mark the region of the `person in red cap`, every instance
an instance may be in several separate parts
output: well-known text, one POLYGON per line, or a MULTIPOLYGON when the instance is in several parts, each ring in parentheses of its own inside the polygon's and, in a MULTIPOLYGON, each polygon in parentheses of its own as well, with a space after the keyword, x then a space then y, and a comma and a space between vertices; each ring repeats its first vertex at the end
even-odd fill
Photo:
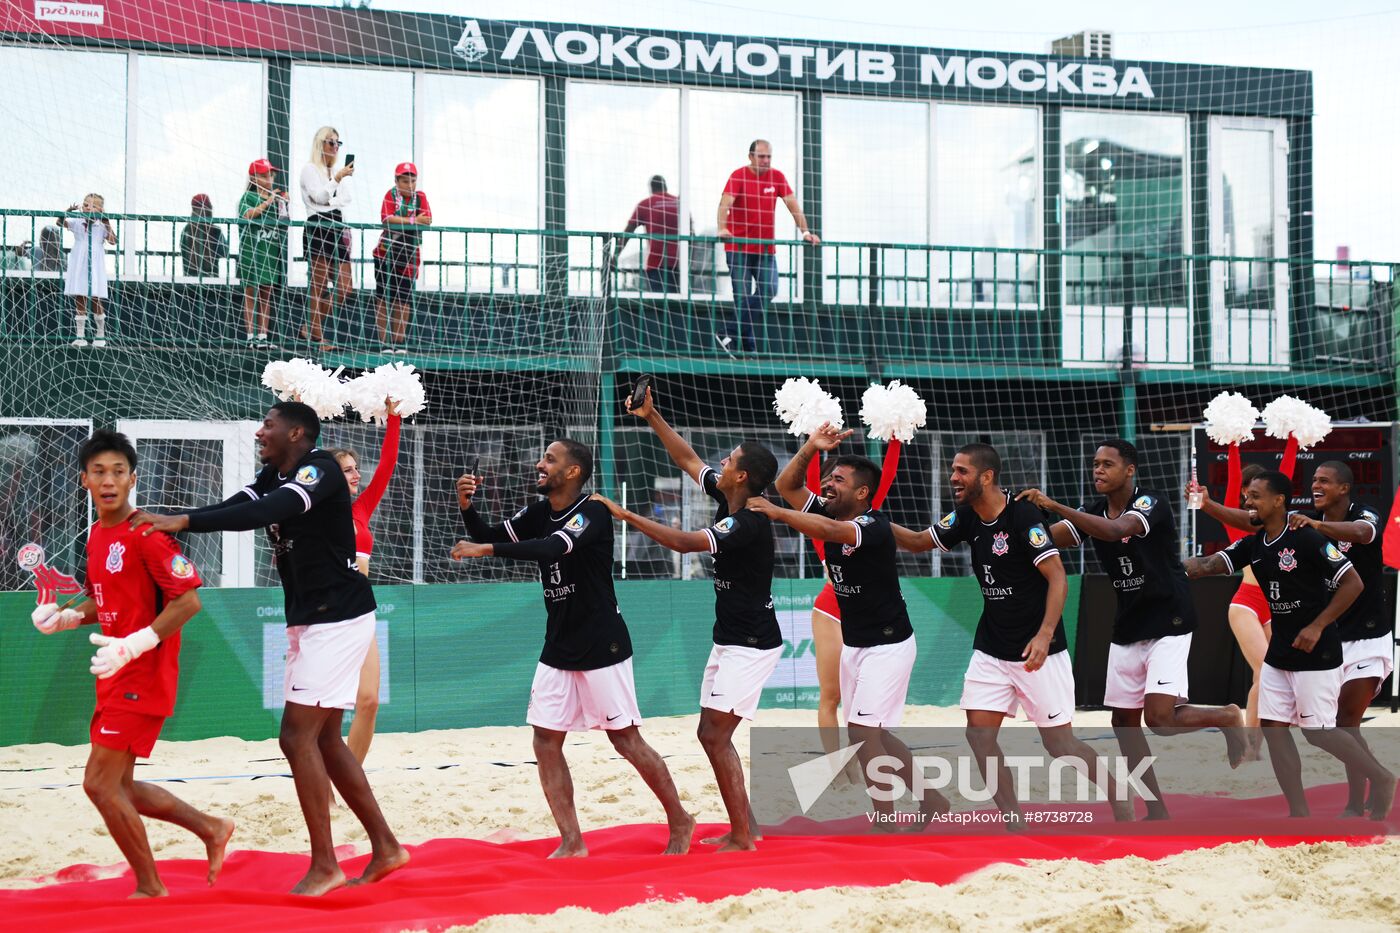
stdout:
POLYGON ((273 175, 276 170, 269 160, 261 158, 250 163, 248 185, 238 204, 238 216, 246 222, 241 228, 238 270, 244 289, 243 311, 248 345, 263 348, 270 347, 269 330, 274 287, 283 284, 286 249, 286 223, 289 218, 287 192, 273 187, 273 175))
POLYGON ((432 213, 426 196, 416 188, 418 172, 413 162, 402 162, 395 168, 395 184, 383 197, 380 214, 385 228, 373 253, 377 298, 377 323, 385 354, 406 355, 405 341, 413 291, 418 271, 421 227, 432 224, 432 213))
POLYGON ((187 224, 181 236, 180 247, 184 275, 191 277, 211 277, 220 275, 219 261, 228 256, 228 246, 223 230, 218 226, 205 220, 213 215, 212 204, 208 195, 201 193, 193 196, 191 203, 191 222, 187 224))

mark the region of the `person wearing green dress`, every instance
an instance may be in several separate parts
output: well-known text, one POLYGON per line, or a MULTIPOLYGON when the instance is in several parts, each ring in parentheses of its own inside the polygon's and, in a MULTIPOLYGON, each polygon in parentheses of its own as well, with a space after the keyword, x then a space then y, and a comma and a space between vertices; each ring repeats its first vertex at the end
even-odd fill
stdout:
POLYGON ((273 188, 273 174, 277 169, 266 159, 258 159, 250 164, 248 185, 238 204, 238 216, 250 222, 242 228, 238 257, 238 273, 244 288, 243 310, 248 345, 263 348, 271 346, 268 335, 274 288, 284 282, 286 255, 286 222, 289 215, 286 191, 273 188))

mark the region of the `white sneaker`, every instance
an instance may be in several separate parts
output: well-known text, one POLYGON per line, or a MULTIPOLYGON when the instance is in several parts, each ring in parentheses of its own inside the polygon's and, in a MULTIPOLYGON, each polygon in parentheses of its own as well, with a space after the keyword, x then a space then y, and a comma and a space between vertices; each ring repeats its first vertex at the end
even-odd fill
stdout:
POLYGON ((407 349, 401 346, 394 350, 396 355, 403 356, 407 356, 407 349))
POLYGON ((92 340, 91 345, 94 348, 105 348, 107 345, 107 340, 99 338, 92 340))
POLYGON ((71 346, 75 348, 85 348, 89 346, 89 344, 87 340, 83 338, 76 338, 71 342, 71 346))

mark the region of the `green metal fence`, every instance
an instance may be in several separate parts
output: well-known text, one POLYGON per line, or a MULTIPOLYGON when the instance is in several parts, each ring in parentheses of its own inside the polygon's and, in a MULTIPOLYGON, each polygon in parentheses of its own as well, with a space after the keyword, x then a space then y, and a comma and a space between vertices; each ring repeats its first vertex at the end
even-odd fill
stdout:
MULTIPOLYGON (((1301 262, 1288 259, 1128 252, 1020 250, 938 245, 829 242, 816 246, 776 241, 777 293, 758 323, 757 358, 885 359, 1099 368, 1389 369, 1393 364, 1396 264, 1377 262, 1301 262)), ((725 245, 714 237, 662 237, 601 231, 502 229, 437 226, 422 229, 422 255, 410 344, 419 355, 474 353, 538 358, 547 347, 587 338, 578 312, 607 308, 609 350, 621 356, 719 356, 713 334, 734 316, 725 245), (645 280, 643 252, 671 240, 678 258, 663 292, 645 280)), ((248 220, 112 213, 118 244, 107 248, 111 340, 217 347, 240 343, 239 244, 248 220), (218 232, 228 254, 212 259, 213 275, 192 275, 180 239, 193 222, 218 232)), ((68 332, 59 211, 0 209, 0 340, 61 343, 68 332)), ((376 349, 373 252, 383 229, 378 224, 347 224, 354 292, 340 299, 337 342, 348 349, 376 349)), ((276 295, 278 328, 285 342, 294 343, 305 315, 307 264, 301 247, 303 222, 289 221, 286 287, 276 295)))

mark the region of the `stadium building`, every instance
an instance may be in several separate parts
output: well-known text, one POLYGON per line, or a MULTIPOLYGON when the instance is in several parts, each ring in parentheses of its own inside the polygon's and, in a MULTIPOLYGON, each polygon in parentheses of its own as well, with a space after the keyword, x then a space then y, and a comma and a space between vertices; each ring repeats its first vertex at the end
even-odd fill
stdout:
MULTIPOLYGON (((908 446, 887 507, 899 522, 920 528, 947 509, 946 466, 958 445, 983 437, 1003 452, 1006 486, 1038 485, 1066 502, 1089 495, 1088 458, 1101 437, 1125 435, 1144 451, 1143 484, 1175 496, 1194 467, 1223 495, 1218 454, 1192 426, 1222 388, 1264 403, 1290 393, 1356 423, 1301 460, 1299 495, 1317 458, 1363 462, 1356 496, 1387 511, 1394 486, 1394 266, 1382 262, 1320 262, 1313 256, 1312 75, 1302 71, 688 33, 240 2, 0 3, 0 70, 9 77, 6 164, 29 166, 0 182, 0 241, 30 262, 0 270, 0 474, 7 490, 0 531, 10 550, 37 536, 56 554, 75 555, 89 515, 72 485, 72 451, 94 425, 114 425, 139 442, 142 506, 177 508, 224 498, 254 473, 253 426, 272 398, 259 382, 267 361, 305 354, 352 371, 381 364, 371 254, 380 235, 378 207, 399 162, 415 162, 431 205, 405 360, 424 372, 430 407, 406 428, 402 464, 375 522, 386 684, 383 730, 515 722, 538 636, 538 591, 520 567, 457 565, 446 558, 459 526, 452 482, 477 457, 490 480, 485 509, 506 516, 529 499, 539 448, 563 432, 596 445, 598 489, 692 528, 707 519, 705 498, 675 471, 653 434, 621 409, 638 375, 656 374, 659 404, 704 457, 717 461, 741 438, 761 439, 783 455, 797 448, 772 413, 773 390, 788 376, 816 377, 842 399, 854 426, 865 386, 898 378, 928 402, 928 426, 908 446), (778 292, 758 323, 757 351, 731 358, 713 338, 735 314, 724 249, 715 236, 719 193, 755 138, 767 139, 822 245, 802 245, 785 210, 777 211, 778 292), (355 197, 346 207, 354 288, 331 318, 324 353, 305 339, 307 269, 297 177, 318 126, 334 125, 356 159, 355 197), (244 341, 238 256, 247 226, 233 217, 252 160, 267 157, 291 200, 285 288, 277 290, 271 350, 244 341), (88 192, 103 193, 118 236, 104 257, 111 281, 107 348, 71 348, 72 310, 59 271, 39 262, 56 215, 88 192), (227 248, 209 275, 191 275, 181 251, 194 194, 208 194, 227 248), (616 239, 657 174, 676 198, 677 233, 616 239), (468 673, 441 645, 469 626, 503 688, 442 693, 468 673), (648 291, 644 248, 674 255, 674 285, 648 291)), ((269 732, 280 700, 280 608, 264 543, 230 533, 188 542, 209 583, 207 649, 190 660, 233 684, 218 719, 176 719, 171 738, 269 732)), ((669 661, 637 666, 644 707, 658 715, 692 708, 691 683, 674 672, 701 664, 708 649, 707 559, 674 557, 635 533, 619 545, 620 594, 638 645, 669 661)), ((911 614, 960 646, 955 657, 920 656, 911 702, 953 703, 981 599, 965 558, 904 557, 911 614)), ((783 529, 774 595, 792 638, 767 702, 804 705, 816 687, 801 627, 821 578, 810 547, 783 529)), ((72 701, 0 720, 0 745, 83 729, 87 687, 72 701)), ((10 650, 23 631, 0 629, 0 680, 87 679, 61 667, 57 646, 10 650)), ((375 458, 379 427, 335 422, 323 436, 375 458)), ((1178 508, 1187 538, 1213 550, 1219 535, 1178 508)), ((1080 607, 1081 577, 1073 577, 1068 619, 1088 626, 1080 607)), ((18 591, 25 577, 7 560, 0 587, 18 591)), ((1094 558, 1078 553, 1066 563, 1090 580, 1094 558)))

